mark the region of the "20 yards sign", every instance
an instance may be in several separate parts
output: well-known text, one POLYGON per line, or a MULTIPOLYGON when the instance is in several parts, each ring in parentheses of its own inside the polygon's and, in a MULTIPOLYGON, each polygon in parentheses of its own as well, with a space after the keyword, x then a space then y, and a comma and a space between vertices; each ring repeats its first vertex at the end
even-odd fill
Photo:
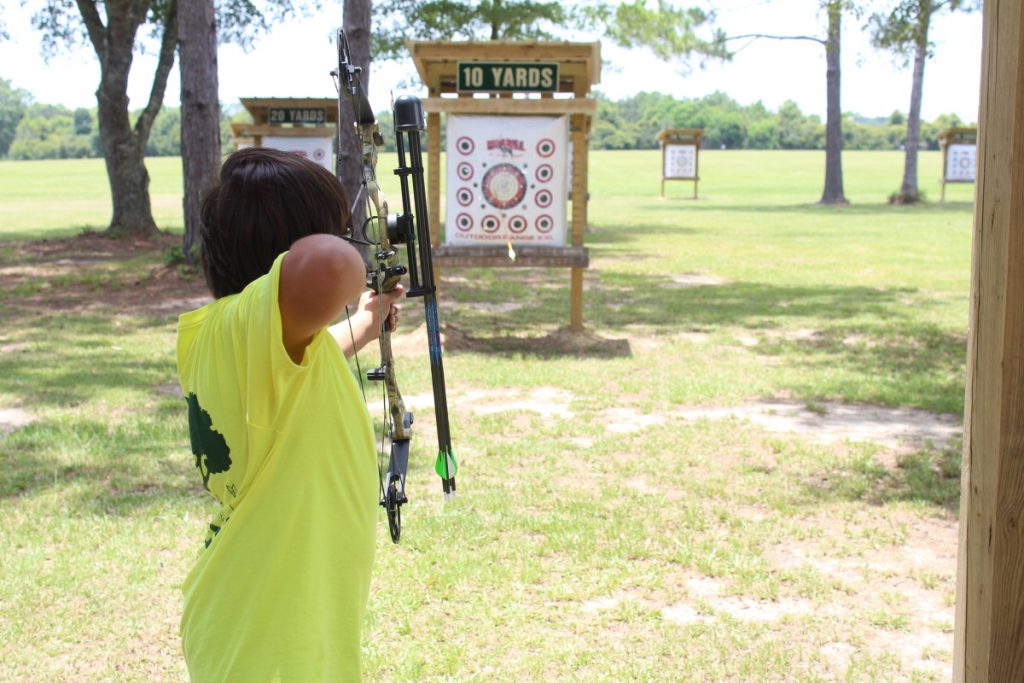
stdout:
POLYGON ((460 62, 458 66, 458 81, 457 88, 459 92, 556 92, 558 85, 558 64, 554 63, 460 62))

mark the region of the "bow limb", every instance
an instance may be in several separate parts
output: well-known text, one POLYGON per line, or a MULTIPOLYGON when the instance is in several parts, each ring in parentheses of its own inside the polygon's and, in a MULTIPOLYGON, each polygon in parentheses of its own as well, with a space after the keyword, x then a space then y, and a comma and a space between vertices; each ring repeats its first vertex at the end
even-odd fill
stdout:
MULTIPOLYGON (((388 232, 388 211, 376 175, 379 148, 383 143, 376 120, 359 80, 359 68, 352 64, 344 31, 338 30, 339 113, 341 97, 348 96, 355 117, 354 129, 362 145, 360 196, 365 212, 361 233, 370 252, 367 270, 367 286, 378 294, 377 304, 383 308, 384 300, 382 294, 393 291, 407 271, 392 247, 388 232)), ((381 505, 386 510, 391 538, 397 544, 401 533, 401 507, 406 501, 405 484, 412 433, 413 415, 407 411, 397 381, 387 311, 380 310, 377 317, 384 322, 379 336, 380 366, 367 372, 367 380, 383 382, 384 387, 385 417, 378 463, 381 505), (390 453, 386 473, 383 468, 384 439, 390 440, 390 453)), ((338 127, 340 136, 341 122, 339 117, 338 127)))

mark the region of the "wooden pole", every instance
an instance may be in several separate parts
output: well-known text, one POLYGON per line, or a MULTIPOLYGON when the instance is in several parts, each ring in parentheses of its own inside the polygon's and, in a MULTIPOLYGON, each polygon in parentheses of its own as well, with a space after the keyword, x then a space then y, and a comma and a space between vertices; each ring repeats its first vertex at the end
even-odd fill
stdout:
POLYGON ((960 529, 953 680, 957 682, 1018 683, 1024 680, 1024 13, 1019 0, 987 0, 984 5, 983 50, 971 294, 960 529))

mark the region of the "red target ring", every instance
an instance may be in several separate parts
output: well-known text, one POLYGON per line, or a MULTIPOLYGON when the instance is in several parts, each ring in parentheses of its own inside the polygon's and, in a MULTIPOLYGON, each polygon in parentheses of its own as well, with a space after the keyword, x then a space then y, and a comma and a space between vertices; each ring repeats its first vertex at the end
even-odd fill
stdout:
POLYGON ((470 205, 474 200, 474 192, 468 188, 460 188, 456 194, 456 199, 461 206, 466 207, 470 205))
POLYGON ((540 164, 535 171, 535 177, 538 182, 545 183, 551 180, 553 176, 553 167, 549 164, 540 164))
POLYGON ((467 213, 459 213, 456 218, 456 227, 459 232, 468 232, 473 228, 474 222, 472 216, 467 213))
POLYGON ((553 155, 556 150, 556 144, 551 138, 545 138, 538 141, 536 148, 537 154, 542 157, 547 158, 553 155))
POLYGON ((537 206, 541 208, 547 208, 553 203, 553 196, 552 192, 546 189, 542 189, 535 194, 534 201, 537 206))
POLYGON ((463 155, 467 155, 472 154, 475 150, 475 142, 470 138, 466 136, 462 136, 457 139, 456 144, 456 148, 459 153, 463 155))
POLYGON ((502 163, 494 166, 487 171, 481 183, 484 196, 489 203, 497 208, 502 209, 513 207, 520 203, 525 195, 527 188, 526 178, 518 167, 507 163, 502 163))
POLYGON ((509 229, 512 233, 519 234, 523 233, 528 228, 528 221, 523 215, 515 215, 510 218, 508 223, 509 229))
POLYGON ((551 215, 543 214, 536 218, 536 229, 539 233, 546 234, 551 232, 554 227, 554 221, 551 215))
POLYGON ((490 214, 484 216, 481 222, 482 229, 485 233, 492 234, 496 233, 500 227, 500 221, 497 216, 491 215, 490 214))
POLYGON ((460 180, 464 181, 468 181, 472 179, 474 175, 474 167, 468 162, 460 162, 457 167, 457 174, 460 180))

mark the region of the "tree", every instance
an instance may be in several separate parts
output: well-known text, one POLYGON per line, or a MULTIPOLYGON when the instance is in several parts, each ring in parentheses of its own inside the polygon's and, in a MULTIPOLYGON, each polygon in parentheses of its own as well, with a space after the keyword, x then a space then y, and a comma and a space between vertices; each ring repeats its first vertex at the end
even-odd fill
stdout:
POLYGON ((152 124, 162 104, 168 76, 173 63, 177 39, 177 0, 76 0, 79 15, 71 13, 70 3, 48 0, 46 6, 34 15, 33 22, 44 34, 44 53, 53 54, 60 45, 78 42, 82 24, 99 60, 101 76, 97 92, 99 131, 111 190, 113 214, 107 232, 113 235, 154 236, 158 230, 152 216, 149 194, 149 175, 144 163, 146 145, 152 124), (159 43, 158 57, 147 104, 133 124, 129 113, 128 80, 139 30, 148 21, 153 27, 159 43))
POLYGON ((923 92, 924 68, 931 49, 928 37, 932 16, 944 9, 972 11, 979 5, 971 0, 898 0, 889 13, 872 13, 868 23, 873 44, 877 47, 892 51, 901 59, 904 67, 913 62, 910 105, 906 123, 905 161, 903 178, 899 192, 890 197, 890 203, 901 204, 917 203, 921 201, 918 183, 918 154, 921 144, 921 107, 923 92))
MULTIPOLYGON (((99 59, 101 75, 97 92, 99 131, 112 195, 113 215, 107 231, 112 235, 154 236, 157 230, 152 214, 148 190, 149 178, 144 159, 148 139, 155 119, 161 108, 169 73, 173 65, 178 41, 178 0, 73 0, 42 0, 43 7, 33 15, 33 25, 43 32, 43 56, 49 56, 61 49, 88 41, 99 59), (127 87, 135 50, 146 41, 138 34, 144 25, 149 28, 149 37, 156 40, 158 56, 147 103, 132 123, 127 87)), ((276 20, 292 15, 299 9, 292 0, 221 0, 217 3, 219 39, 250 47, 254 35, 268 29, 276 20)))
POLYGON ((841 98, 841 75, 840 58, 842 17, 845 12, 851 11, 855 13, 859 11, 854 0, 819 0, 819 7, 826 13, 827 23, 825 37, 800 35, 786 36, 763 34, 746 34, 727 37, 727 42, 742 39, 802 40, 816 42, 824 47, 826 56, 826 114, 825 137, 826 167, 824 189, 819 203, 842 205, 849 204, 844 195, 841 153, 843 146, 841 98))
MULTIPOLYGON (((339 139, 337 154, 337 171, 351 203, 353 203, 351 219, 354 227, 360 226, 366 219, 362 202, 355 203, 361 183, 362 148, 359 140, 343 122, 355 122, 355 115, 350 98, 340 97, 341 119, 336 123, 343 132, 339 139)), ((346 33, 351 58, 355 66, 361 69, 359 76, 363 90, 368 96, 371 55, 371 0, 343 0, 343 27, 346 33)), ((344 77, 339 73, 340 87, 344 87, 344 77)))
POLYGON ((181 149, 184 183, 183 203, 184 217, 183 253, 187 262, 193 265, 197 263, 201 218, 201 196, 217 177, 221 159, 217 61, 217 34, 214 0, 178 0, 182 3, 179 27, 179 42, 181 85, 181 149))
POLYGON ((28 92, 18 88, 13 88, 9 80, 0 78, 0 157, 5 157, 14 139, 17 127, 23 116, 30 101, 30 96, 28 92))

